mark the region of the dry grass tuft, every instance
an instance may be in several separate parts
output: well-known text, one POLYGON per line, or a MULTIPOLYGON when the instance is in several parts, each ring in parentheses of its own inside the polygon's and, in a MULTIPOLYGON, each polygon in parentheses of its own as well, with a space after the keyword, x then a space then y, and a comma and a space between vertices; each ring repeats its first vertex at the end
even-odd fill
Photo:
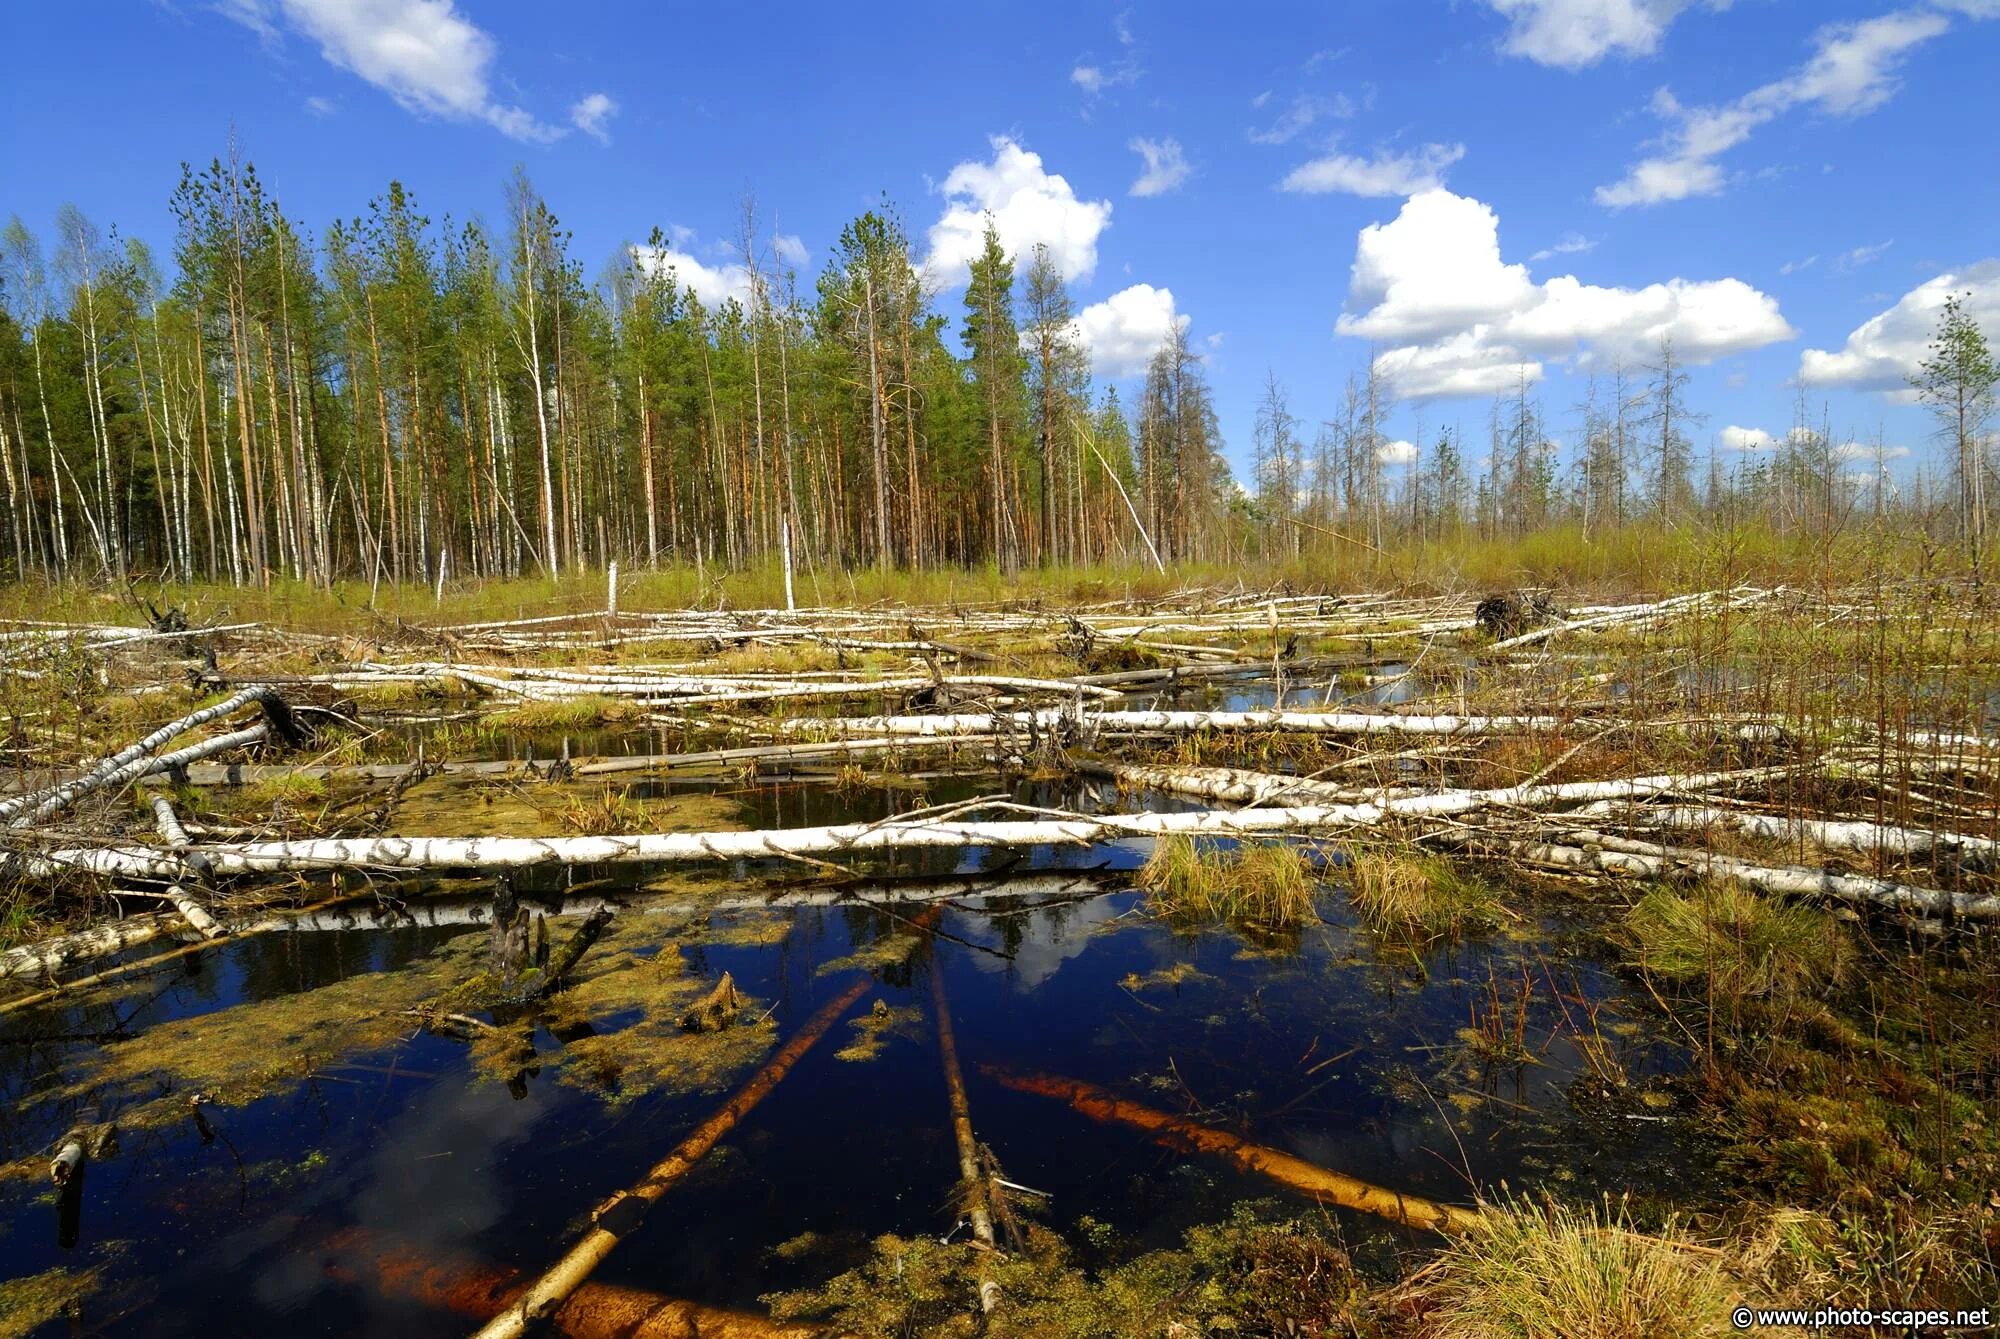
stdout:
POLYGON ((1427 1339, 1717 1339, 1734 1333, 1728 1317, 1735 1300, 1733 1284, 1716 1256, 1668 1230, 1656 1236, 1631 1231, 1620 1212, 1579 1211, 1552 1202, 1545 1205, 1511 1205, 1491 1210, 1480 1227, 1448 1248, 1416 1288, 1426 1313, 1427 1339))
POLYGON ((1498 905, 1494 892, 1482 881, 1462 871, 1445 857, 1406 851, 1364 851, 1354 854, 1346 866, 1352 902, 1365 921, 1377 931, 1411 937, 1425 944, 1454 939, 1469 929, 1493 921, 1498 905))

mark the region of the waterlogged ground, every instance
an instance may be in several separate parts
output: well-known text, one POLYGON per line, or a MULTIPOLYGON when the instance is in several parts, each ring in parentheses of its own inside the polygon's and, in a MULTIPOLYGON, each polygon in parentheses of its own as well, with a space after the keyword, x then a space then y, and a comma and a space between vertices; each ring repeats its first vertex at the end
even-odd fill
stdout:
MULTIPOLYGON (((1337 868, 1324 868, 1318 927, 1280 939, 1178 929, 1149 915, 1130 882, 1145 846, 1030 852, 1014 869, 1103 868, 1102 890, 953 899, 931 941, 911 933, 918 907, 807 906, 704 912, 708 899, 756 895, 771 871, 648 872, 564 888, 523 880, 515 891, 548 918, 556 944, 599 904, 623 908, 533 1029, 437 1036, 408 1015, 492 966, 491 884, 441 889, 437 927, 271 933, 182 962, 103 997, 0 1019, 0 1271, 10 1282, 0 1333, 459 1335, 476 1319, 450 1310, 449 1284, 474 1263, 540 1271, 607 1194, 632 1183, 823 1002, 868 970, 876 988, 599 1270, 598 1280, 725 1306, 816 1283, 854 1263, 871 1236, 962 1233, 950 1200, 958 1169, 931 1016, 930 973, 946 980, 977 1129, 1011 1180, 1041 1192, 1039 1218, 1053 1229, 1142 1251, 1282 1190, 993 1081, 982 1064, 1083 1078, 1387 1187, 1465 1203, 1473 1185, 1680 1196, 1699 1192, 1667 1084, 1684 1053, 1646 1031, 1600 933, 1579 903, 1509 890, 1510 915, 1496 931, 1425 951, 1373 939, 1349 911, 1337 868), (49 1191, 45 1158, 67 1129, 114 1123, 117 1136, 67 1205, 49 1191), (713 1037, 682 1033, 678 1016, 726 971, 746 999, 737 1026, 713 1037), (439 1265, 426 1298, 396 1284, 409 1264, 439 1265), (1492 1060, 1473 1041, 1482 1029, 1518 1055, 1492 1060), (1613 1097, 1594 1075, 1609 1064, 1630 1080, 1613 1097), (72 1291, 79 1327, 51 1315, 72 1291), (199 1124, 187 1099, 210 1094, 199 1124)), ((881 784, 645 785, 640 797, 695 805, 707 824, 753 827, 867 819, 996 791, 998 778, 971 776, 881 784)), ((1341 1224, 1358 1258, 1387 1272, 1405 1238, 1369 1219, 1341 1224)), ((1109 795, 1024 784, 1017 800, 1091 807, 1109 795)), ((955 860, 960 872, 995 868, 1003 858, 975 850, 955 860)))

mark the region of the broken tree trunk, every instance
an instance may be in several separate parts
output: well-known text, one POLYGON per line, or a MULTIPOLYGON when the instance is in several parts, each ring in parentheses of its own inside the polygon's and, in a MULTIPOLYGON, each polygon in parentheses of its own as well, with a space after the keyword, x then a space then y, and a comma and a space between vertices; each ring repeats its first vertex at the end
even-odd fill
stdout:
POLYGON ((1483 1221, 1481 1212, 1385 1189, 1211 1127, 1125 1100, 1092 1083, 1060 1076, 1021 1072, 989 1064, 980 1066, 983 1073, 1010 1088, 1064 1101, 1094 1120, 1138 1128, 1166 1146, 1213 1155, 1324 1202, 1384 1217, 1410 1227, 1456 1235, 1471 1230, 1483 1221))
POLYGON ((253 704, 265 707, 269 725, 289 742, 297 742, 297 727, 277 690, 267 686, 251 687, 163 726, 115 754, 106 757, 70 781, 0 803, 0 818, 9 819, 14 826, 28 827, 91 792, 118 783, 121 777, 142 775, 146 769, 130 771, 133 766, 149 759, 164 745, 180 735, 253 704))
MULTIPOLYGON (((206 879, 209 872, 208 861, 198 853, 189 851, 191 843, 165 795, 153 794, 151 801, 158 831, 170 848, 187 859, 190 868, 206 879)), ((177 883, 168 886, 164 893, 192 928, 205 938, 216 938, 225 932, 208 911, 183 885, 177 883)))

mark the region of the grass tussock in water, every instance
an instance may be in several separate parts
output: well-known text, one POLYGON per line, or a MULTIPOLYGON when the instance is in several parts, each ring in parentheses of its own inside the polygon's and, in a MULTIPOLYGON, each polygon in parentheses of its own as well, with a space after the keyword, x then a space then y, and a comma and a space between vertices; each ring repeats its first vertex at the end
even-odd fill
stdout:
POLYGON ((479 724, 487 734, 546 734, 586 730, 636 720, 641 714, 639 708, 629 701, 602 695, 585 695, 544 701, 530 701, 483 718, 479 724))
POLYGON ((1736 1298, 1736 1286, 1714 1254, 1697 1248, 1670 1228, 1657 1236, 1634 1233, 1619 1213, 1576 1210, 1553 1204, 1508 1206, 1489 1213, 1480 1227, 1451 1246, 1413 1288, 1426 1314, 1426 1339, 1718 1339, 1734 1333, 1728 1316, 1736 1298))
POLYGON ((1649 892, 1626 916, 1634 964, 1647 973, 1675 980, 1708 982, 1717 1000, 1815 995, 1841 983, 1851 971, 1855 954, 1848 932, 1837 920, 1818 908, 1764 897, 1734 882, 1715 882, 1687 892, 1662 887, 1649 892))
POLYGON ((1217 923, 1267 930, 1295 929, 1316 920, 1311 871, 1306 857, 1293 845, 1282 842, 1247 843, 1228 853, 1188 837, 1174 835, 1158 839, 1152 855, 1138 873, 1138 881, 1156 914, 1185 923, 1217 923))
POLYGON ((1451 939, 1493 920, 1499 904, 1493 892, 1484 882, 1464 872, 1444 857, 1407 851, 1363 851, 1353 855, 1346 868, 1353 905, 1372 929, 1426 943, 1451 939))

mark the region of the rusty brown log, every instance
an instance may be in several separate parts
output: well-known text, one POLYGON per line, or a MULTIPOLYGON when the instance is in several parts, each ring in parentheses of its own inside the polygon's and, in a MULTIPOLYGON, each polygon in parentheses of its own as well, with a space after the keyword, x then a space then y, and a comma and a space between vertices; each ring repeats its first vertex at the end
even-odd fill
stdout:
MULTIPOLYGON (((344 1281, 373 1287, 384 1295, 473 1318, 489 1316, 513 1304, 531 1284, 523 1271, 480 1262, 431 1259, 401 1243, 377 1239, 359 1228, 337 1232, 326 1243, 329 1274, 344 1281)), ((572 1339, 809 1339, 818 1333, 813 1327, 783 1324, 752 1312, 714 1307, 619 1285, 588 1281, 549 1316, 551 1332, 572 1339)))
POLYGON ((981 1065, 982 1073, 1009 1088, 1065 1101, 1083 1114, 1106 1124, 1121 1124, 1143 1131, 1165 1146, 1212 1155, 1319 1200, 1390 1219, 1407 1226, 1455 1235, 1468 1231, 1482 1222, 1482 1213, 1386 1189, 1203 1124, 1131 1102, 1086 1081, 1061 1076, 1017 1071, 996 1065, 981 1065))

